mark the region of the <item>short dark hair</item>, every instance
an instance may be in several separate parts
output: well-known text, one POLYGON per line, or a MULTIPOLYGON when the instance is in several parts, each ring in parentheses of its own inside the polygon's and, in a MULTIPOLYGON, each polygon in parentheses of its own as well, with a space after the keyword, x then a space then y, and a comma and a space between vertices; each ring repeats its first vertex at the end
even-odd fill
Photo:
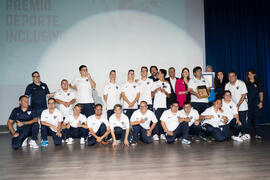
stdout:
POLYGON ((192 104, 188 101, 185 101, 183 104, 183 106, 187 105, 191 105, 192 104))
POLYGON ((52 97, 48 99, 48 102, 52 100, 55 102, 56 102, 55 98, 52 98, 52 97))
POLYGON ((81 71, 82 68, 87 68, 87 66, 86 65, 82 65, 79 67, 79 71, 81 71))
POLYGON ((195 66, 197 67, 193 68, 193 74, 197 72, 199 70, 203 71, 201 70, 203 69, 199 66, 195 66))
POLYGON ((140 104, 142 103, 146 103, 144 104, 148 105, 146 101, 141 101, 140 104))
POLYGON ((171 105, 176 104, 179 106, 179 102, 177 101, 173 101, 171 105))
POLYGON ((22 95, 19 97, 19 101, 23 98, 29 98, 29 96, 27 95, 22 95))
POLYGON ((173 69, 175 72, 175 68, 173 67, 171 67, 167 70, 173 69))
POLYGON ((216 100, 215 98, 213 102, 215 102, 219 100, 222 101, 222 99, 220 98, 216 98, 216 100))
POLYGON ((114 106, 114 110, 119 107, 122 109, 122 105, 121 104, 117 104, 115 105, 114 106))
POLYGON ((113 73, 111 72, 117 72, 115 70, 111 70, 109 74, 113 73))
POLYGON ((161 69, 158 71, 162 72, 160 73, 164 75, 165 78, 167 74, 167 71, 165 69, 161 69))
POLYGON ((236 75, 237 75, 235 71, 233 70, 232 70, 228 72, 228 74, 232 74, 232 73, 236 75))
POLYGON ((74 108, 76 107, 80 107, 78 108, 82 109, 82 105, 77 103, 78 104, 75 104, 74 108))
POLYGON ((142 66, 141 69, 142 72, 142 69, 146 69, 147 73, 148 72, 148 68, 146 66, 142 66))
POLYGON ((150 72, 152 68, 156 68, 154 69, 158 70, 157 66, 153 65, 150 67, 150 72))
POLYGON ((102 109, 103 108, 102 104, 97 104, 93 107, 96 109, 99 105, 102 109))
POLYGON ((225 90, 223 94, 224 96, 227 92, 228 93, 231 95, 231 91, 227 90, 225 90))
POLYGON ((62 81, 61 79, 61 85, 64 81, 68 82, 68 80, 67 79, 63 79, 62 81))
POLYGON ((134 72, 133 68, 132 70, 131 68, 128 72, 129 75, 130 72, 134 72))
POLYGON ((34 74, 39 74, 40 75, 38 71, 34 71, 32 74, 32 76, 33 78, 34 74))

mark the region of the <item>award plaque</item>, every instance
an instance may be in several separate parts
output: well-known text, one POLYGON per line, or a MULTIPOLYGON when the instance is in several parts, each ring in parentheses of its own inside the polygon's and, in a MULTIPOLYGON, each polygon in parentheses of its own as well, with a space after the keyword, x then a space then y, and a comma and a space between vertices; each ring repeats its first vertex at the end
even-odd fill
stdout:
POLYGON ((200 86, 197 87, 197 92, 199 96, 199 98, 208 98, 209 97, 209 93, 207 87, 204 85, 200 86))

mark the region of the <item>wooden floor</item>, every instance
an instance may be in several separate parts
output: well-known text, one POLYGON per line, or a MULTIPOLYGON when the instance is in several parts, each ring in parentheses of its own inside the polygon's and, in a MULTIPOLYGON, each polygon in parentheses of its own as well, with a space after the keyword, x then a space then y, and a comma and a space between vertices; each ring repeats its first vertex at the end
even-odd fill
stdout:
POLYGON ((9 134, 0 134, 0 179, 96 179, 157 179, 184 179, 188 180, 193 179, 213 179, 217 180, 224 179, 249 180, 270 179, 270 142, 259 142, 253 139, 248 143, 237 143, 230 141, 219 143, 214 142, 210 143, 199 142, 184 146, 179 142, 169 145, 162 141, 147 145, 140 143, 135 147, 124 148, 122 144, 119 148, 113 149, 110 144, 105 146, 100 144, 93 147, 89 147, 84 145, 80 145, 78 140, 72 145, 64 145, 60 147, 54 147, 49 138, 49 146, 44 149, 31 149, 27 147, 16 151, 12 150, 10 145, 11 137, 9 134))

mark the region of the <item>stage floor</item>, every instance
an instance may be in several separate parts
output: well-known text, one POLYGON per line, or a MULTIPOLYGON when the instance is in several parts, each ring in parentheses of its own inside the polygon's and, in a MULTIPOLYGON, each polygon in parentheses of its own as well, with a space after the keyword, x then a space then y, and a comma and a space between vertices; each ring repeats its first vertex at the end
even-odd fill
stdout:
POLYGON ((28 147, 15 151, 11 149, 11 135, 7 134, 0 134, 0 179, 96 179, 160 179, 213 179, 218 180, 223 179, 250 180, 270 179, 270 142, 259 142, 253 139, 249 142, 243 143, 236 143, 230 140, 222 143, 213 142, 209 143, 200 142, 189 145, 183 145, 179 142, 170 145, 162 141, 148 145, 140 143, 137 146, 125 148, 122 144, 117 148, 113 149, 110 144, 106 145, 98 144, 93 147, 89 147, 85 145, 80 145, 78 140, 72 145, 65 144, 60 147, 55 147, 50 138, 48 148, 31 149, 28 147))

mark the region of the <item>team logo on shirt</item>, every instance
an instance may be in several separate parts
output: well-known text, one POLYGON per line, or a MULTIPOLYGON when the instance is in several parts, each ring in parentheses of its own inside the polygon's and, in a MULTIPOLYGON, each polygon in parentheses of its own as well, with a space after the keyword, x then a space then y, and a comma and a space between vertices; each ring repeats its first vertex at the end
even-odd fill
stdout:
POLYGON ((116 86, 116 90, 117 89, 120 87, 116 86))
POLYGON ((205 83, 205 80, 203 80, 201 81, 205 83))
POLYGON ((134 85, 133 88, 136 88, 136 85, 134 85))
POLYGON ((220 114, 218 114, 218 118, 220 118, 220 114))
POLYGON ((237 86, 236 88, 238 91, 239 87, 239 86, 237 86))
POLYGON ((230 106, 229 106, 231 110, 232 108, 231 104, 230 106))
POLYGON ((54 117, 55 120, 57 117, 56 115, 52 117, 54 117))
POLYGON ((193 116, 190 116, 190 119, 193 119, 193 116))
POLYGON ((149 83, 151 82, 147 82, 147 85, 151 84, 149 83))
POLYGON ((145 119, 146 122, 148 119, 148 117, 143 118, 145 119))
POLYGON ((43 90, 44 88, 45 90, 45 86, 41 86, 43 90))
POLYGON ((68 96, 70 96, 70 93, 67 93, 68 96))
POLYGON ((27 111, 27 114, 30 115, 31 113, 31 111, 27 111))
POLYGON ((90 80, 86 79, 86 83, 87 82, 90 80))

